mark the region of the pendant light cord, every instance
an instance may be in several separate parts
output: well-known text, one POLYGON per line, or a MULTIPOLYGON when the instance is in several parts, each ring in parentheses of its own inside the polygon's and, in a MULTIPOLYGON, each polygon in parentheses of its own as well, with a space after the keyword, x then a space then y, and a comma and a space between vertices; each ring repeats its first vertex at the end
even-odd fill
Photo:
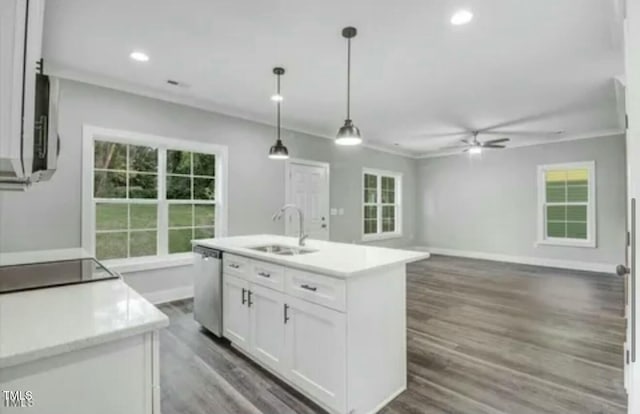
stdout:
POLYGON ((351 38, 349 38, 348 41, 348 63, 347 84, 347 119, 350 119, 350 82, 351 60, 351 38))
MULTIPOLYGON (((280 132, 281 126, 281 101, 277 101, 277 141, 280 142, 281 140, 281 130, 280 132)), ((277 77, 277 92, 278 96, 281 96, 280 87, 280 74, 278 74, 277 77)))

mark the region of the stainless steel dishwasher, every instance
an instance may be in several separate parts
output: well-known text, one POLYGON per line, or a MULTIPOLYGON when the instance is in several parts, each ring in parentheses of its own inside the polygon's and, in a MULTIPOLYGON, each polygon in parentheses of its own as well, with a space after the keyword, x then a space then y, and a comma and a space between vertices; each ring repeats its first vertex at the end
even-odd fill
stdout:
POLYGON ((208 330, 218 336, 222 338, 222 252, 201 246, 194 246, 194 252, 196 256, 194 266, 194 316, 195 320, 208 330))

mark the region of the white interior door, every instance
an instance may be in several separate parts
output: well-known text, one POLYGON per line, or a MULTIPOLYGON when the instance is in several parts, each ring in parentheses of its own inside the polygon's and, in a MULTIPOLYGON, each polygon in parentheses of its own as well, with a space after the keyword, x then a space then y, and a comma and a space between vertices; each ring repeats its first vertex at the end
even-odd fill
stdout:
MULTIPOLYGON (((288 160, 287 176, 286 203, 296 204, 304 212, 305 232, 312 239, 329 240, 329 193, 330 189, 329 174, 329 164, 300 160, 288 160)), ((299 229, 298 217, 295 212, 288 210, 286 216, 285 233, 289 236, 297 236, 299 229)))

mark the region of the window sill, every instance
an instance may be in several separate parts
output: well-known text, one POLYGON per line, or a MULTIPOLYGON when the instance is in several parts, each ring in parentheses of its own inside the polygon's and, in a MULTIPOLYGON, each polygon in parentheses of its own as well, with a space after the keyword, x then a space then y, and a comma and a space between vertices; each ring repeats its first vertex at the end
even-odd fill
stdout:
POLYGON ((184 266, 193 265, 194 254, 189 252, 165 256, 156 256, 136 258, 126 259, 114 259, 101 261, 102 264, 109 269, 119 273, 129 273, 184 266))
POLYGON ((595 241, 591 240, 567 239, 545 239, 543 240, 538 240, 536 243, 536 247, 541 246, 556 246, 573 247, 592 248, 596 248, 596 244, 595 241))
POLYGON ((402 238, 402 233, 396 232, 394 233, 385 233, 373 234, 363 235, 362 240, 363 242, 376 241, 393 239, 402 238))

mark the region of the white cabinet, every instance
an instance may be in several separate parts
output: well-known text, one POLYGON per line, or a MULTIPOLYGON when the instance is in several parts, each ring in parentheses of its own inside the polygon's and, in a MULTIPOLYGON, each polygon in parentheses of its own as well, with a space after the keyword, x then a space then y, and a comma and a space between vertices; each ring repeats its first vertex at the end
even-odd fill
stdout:
POLYGON ((287 297, 287 313, 288 319, 285 330, 286 357, 287 356, 285 376, 309 394, 336 410, 341 411, 345 408, 346 350, 346 319, 344 313, 333 310, 292 297, 287 297))
POLYGON ((285 303, 283 294, 274 290, 254 284, 250 285, 251 298, 249 315, 250 321, 250 352, 263 363, 274 370, 279 371, 283 369, 283 360, 285 353, 285 337, 284 333, 285 325, 285 303))
POLYGON ((249 309, 248 305, 249 301, 249 283, 243 279, 227 274, 223 274, 223 328, 224 336, 242 349, 249 350, 249 334, 250 330, 249 319, 249 309))
POLYGON ((341 279, 223 253, 223 313, 224 336, 251 358, 331 413, 375 413, 406 388, 406 329, 405 270, 403 265, 349 279, 341 279))
POLYGON ((44 20, 44 0, 1 0, 0 5, 0 73, 0 170, 4 172, 11 171, 17 175, 30 175, 33 158, 33 145, 36 75, 40 68, 42 53, 42 36, 44 20), (23 160, 22 165, 17 165, 19 159, 23 160), (17 164, 12 166, 2 164, 17 164))

